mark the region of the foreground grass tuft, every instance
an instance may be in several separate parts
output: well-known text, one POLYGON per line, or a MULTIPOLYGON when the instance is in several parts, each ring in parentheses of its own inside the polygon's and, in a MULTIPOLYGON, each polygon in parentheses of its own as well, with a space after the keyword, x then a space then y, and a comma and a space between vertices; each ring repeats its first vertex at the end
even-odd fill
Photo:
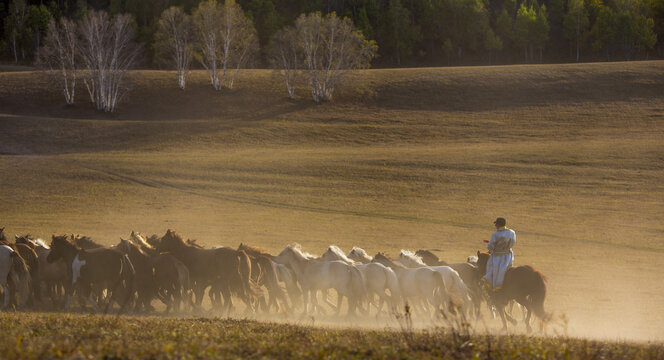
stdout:
POLYGON ((9 313, 0 315, 0 357, 16 359, 21 358, 218 358, 398 358, 498 359, 533 358, 566 359, 664 359, 664 346, 660 344, 646 344, 581 340, 561 337, 547 338, 520 336, 468 335, 460 334, 455 330, 442 328, 416 332, 406 329, 401 331, 377 330, 329 329, 296 325, 259 322, 247 320, 198 318, 192 319, 144 317, 125 317, 86 315, 9 313))

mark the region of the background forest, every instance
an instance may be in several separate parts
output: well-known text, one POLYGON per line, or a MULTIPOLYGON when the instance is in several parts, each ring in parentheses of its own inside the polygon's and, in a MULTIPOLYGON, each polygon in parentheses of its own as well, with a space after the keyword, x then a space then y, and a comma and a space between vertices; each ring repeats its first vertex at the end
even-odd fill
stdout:
MULTIPOLYGON (((324 14, 334 12, 351 20, 367 39, 374 40, 378 46, 378 54, 371 64, 376 67, 431 66, 628 60, 664 58, 664 0, 294 0, 237 0, 247 17, 253 21, 259 40, 259 54, 250 66, 263 67, 268 65, 266 50, 271 38, 279 29, 292 24, 300 14, 318 11, 324 14)), ((179 6, 189 13, 199 5, 199 0, 0 0, 0 57, 2 62, 32 64, 45 35, 49 19, 65 17, 77 19, 92 10, 104 10, 112 14, 129 13, 136 25, 138 41, 144 44, 140 66, 147 68, 169 68, 168 62, 157 56, 155 36, 161 12, 172 6, 179 6)))

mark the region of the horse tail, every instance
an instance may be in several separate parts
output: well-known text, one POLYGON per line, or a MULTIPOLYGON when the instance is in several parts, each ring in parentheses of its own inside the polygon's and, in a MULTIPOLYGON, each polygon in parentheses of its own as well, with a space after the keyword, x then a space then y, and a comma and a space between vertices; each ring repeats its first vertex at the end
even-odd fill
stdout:
POLYGON ((179 287, 177 291, 180 295, 181 298, 184 297, 188 305, 193 308, 194 304, 191 288, 191 283, 189 269, 182 263, 176 260, 174 264, 178 275, 179 287))
POLYGON ((10 257, 11 255, 12 267, 12 271, 20 277, 18 278, 23 278, 30 275, 28 266, 23 258, 16 251, 12 251, 10 257))
POLYGON ((282 289, 279 285, 275 266, 273 262, 269 258, 260 256, 258 259, 258 262, 264 272, 264 278, 265 286, 271 291, 275 291, 278 296, 283 298, 285 296, 282 289))
POLYGON ((251 260, 250 259, 246 252, 242 250, 238 250, 237 253, 239 263, 238 266, 238 270, 241 283, 239 290, 240 294, 246 297, 253 296, 257 295, 253 288, 255 286, 251 278, 252 272, 251 260))
POLYGON ((135 269, 127 254, 122 254, 121 258, 120 269, 120 275, 116 288, 124 281, 126 292, 125 296, 120 306, 120 313, 122 312, 133 295, 134 291, 134 280, 136 273, 135 269))
POLYGON ((17 289, 17 295, 20 293, 25 295, 29 288, 31 280, 29 269, 25 261, 18 252, 12 251, 10 255, 11 259, 11 266, 10 275, 13 280, 15 284, 15 289, 17 289), (22 291, 18 292, 19 287, 22 291))
POLYGON ((550 315, 544 309, 544 302, 546 295, 546 278, 539 272, 531 268, 532 272, 532 290, 530 295, 533 306, 533 311, 538 317, 544 321, 549 321, 550 315))

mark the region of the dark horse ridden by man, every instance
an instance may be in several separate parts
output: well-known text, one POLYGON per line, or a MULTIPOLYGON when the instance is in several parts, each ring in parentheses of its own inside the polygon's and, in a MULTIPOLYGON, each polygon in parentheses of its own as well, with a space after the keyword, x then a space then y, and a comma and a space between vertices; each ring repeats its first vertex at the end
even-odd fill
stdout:
POLYGON ((65 284, 66 301, 65 310, 69 308, 74 290, 78 291, 79 295, 87 299, 95 311, 99 309, 93 298, 93 290, 101 292, 105 289, 110 293, 104 312, 107 312, 114 299, 120 306, 120 312, 122 312, 133 294, 133 284, 135 273, 133 266, 128 257, 117 250, 105 247, 86 250, 82 249, 69 241, 66 235, 52 236, 51 251, 47 257, 47 262, 53 262, 61 258, 65 260, 67 266, 68 280, 65 284))
MULTIPOLYGON (((491 301, 498 311, 501 317, 503 324, 503 329, 507 328, 507 319, 515 326, 517 321, 504 311, 506 306, 512 299, 516 301, 527 309, 527 315, 525 321, 528 332, 532 331, 530 324, 531 313, 533 313, 544 322, 549 321, 550 315, 545 312, 543 304, 546 296, 546 279, 542 274, 529 265, 524 266, 511 267, 506 271, 502 287, 496 291, 492 291, 489 295, 491 301)), ((478 251, 478 268, 481 276, 485 275, 490 254, 478 251)))

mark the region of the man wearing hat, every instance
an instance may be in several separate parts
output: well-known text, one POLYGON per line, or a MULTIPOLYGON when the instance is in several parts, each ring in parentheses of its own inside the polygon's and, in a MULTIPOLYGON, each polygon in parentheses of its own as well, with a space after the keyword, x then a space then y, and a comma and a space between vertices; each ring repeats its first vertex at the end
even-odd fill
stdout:
POLYGON ((506 228, 506 220, 499 216, 494 222, 497 231, 493 233, 487 247, 491 255, 487 263, 486 276, 485 274, 484 281, 493 291, 497 291, 502 285, 507 269, 512 266, 513 260, 513 255, 512 248, 515 244, 516 240, 515 232, 512 229, 506 228))

